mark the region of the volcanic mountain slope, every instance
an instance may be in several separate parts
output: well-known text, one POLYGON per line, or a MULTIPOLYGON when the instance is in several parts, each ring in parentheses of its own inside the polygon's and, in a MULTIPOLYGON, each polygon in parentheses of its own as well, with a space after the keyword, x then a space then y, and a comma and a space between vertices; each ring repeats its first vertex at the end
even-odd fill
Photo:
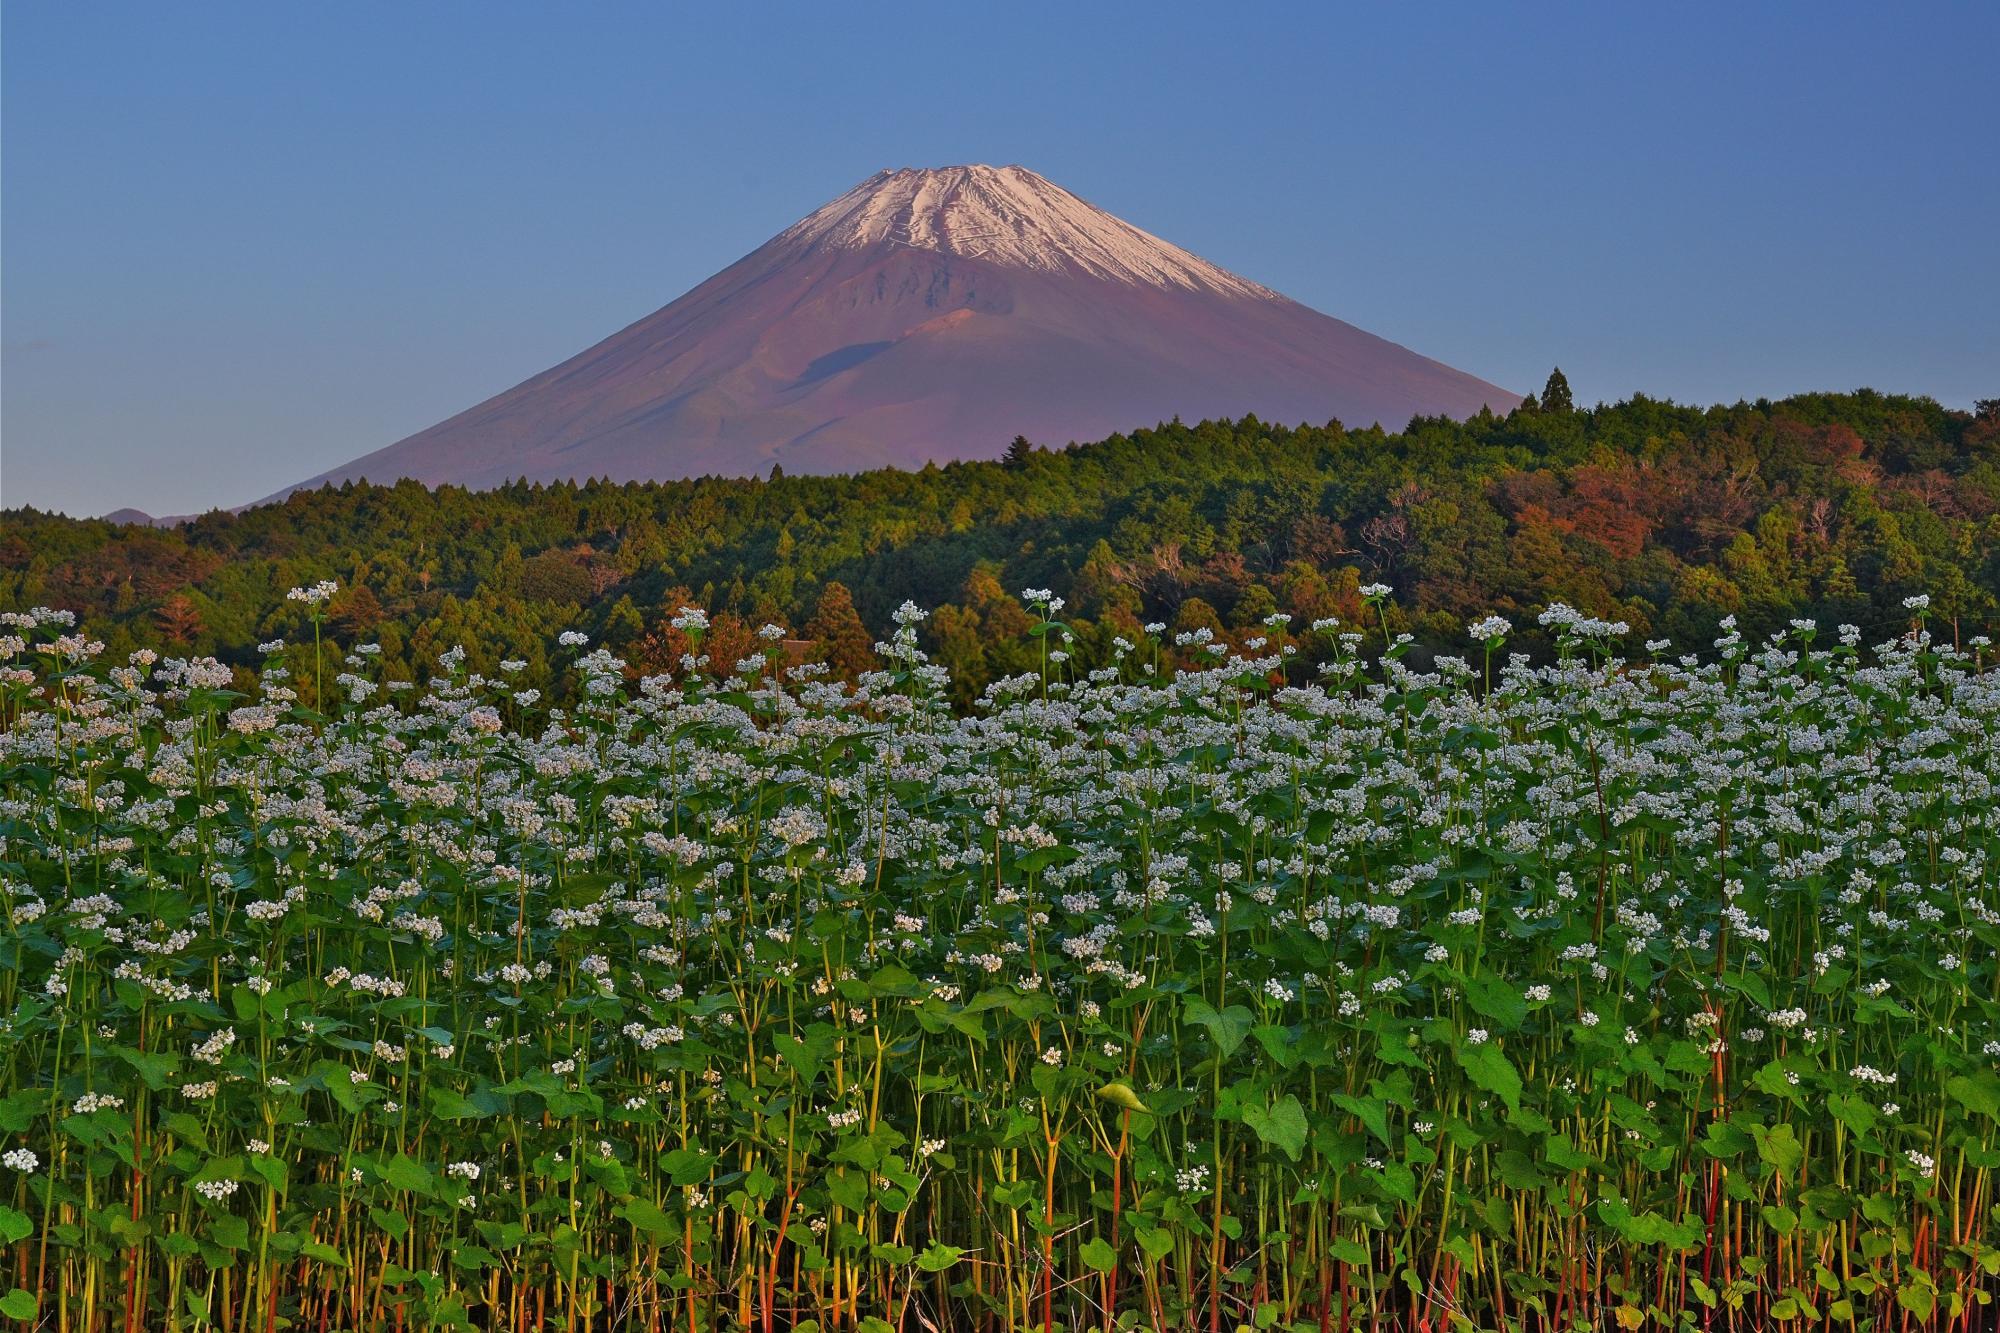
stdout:
POLYGON ((1058 446, 1164 420, 1257 414, 1269 420, 1401 424, 1412 415, 1510 410, 1518 396, 1294 302, 1125 223, 1023 167, 970 166, 879 172, 674 302, 563 363, 437 425, 302 484, 406 478, 487 488, 521 477, 632 480, 763 473, 774 463, 794 472, 838 472, 998 455, 1015 434, 1058 446))

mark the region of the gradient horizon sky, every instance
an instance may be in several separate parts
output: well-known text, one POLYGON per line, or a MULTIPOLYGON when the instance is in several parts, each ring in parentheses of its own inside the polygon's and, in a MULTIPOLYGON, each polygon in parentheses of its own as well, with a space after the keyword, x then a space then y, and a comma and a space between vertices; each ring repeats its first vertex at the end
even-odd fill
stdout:
POLYGON ((1330 314, 1514 390, 1533 390, 1560 363, 1584 403, 1647 394, 1698 403, 1867 386, 1965 405, 2000 393, 2000 151, 1991 90, 2000 6, 1875 4, 1230 6, 719 6, 701 13, 625 4, 88 5, 15 1, 0 23, 0 506, 177 513, 242 503, 422 429, 548 367, 669 301, 880 167, 1019 162, 1142 228, 1330 314))

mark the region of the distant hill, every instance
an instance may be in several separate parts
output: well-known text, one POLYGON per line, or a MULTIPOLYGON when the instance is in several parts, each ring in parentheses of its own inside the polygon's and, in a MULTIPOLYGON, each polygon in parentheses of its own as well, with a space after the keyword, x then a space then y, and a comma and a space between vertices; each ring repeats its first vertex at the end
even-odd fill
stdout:
POLYGON ((557 698, 565 682, 556 635, 581 629, 641 670, 675 669, 684 646, 668 623, 683 604, 707 608, 720 628, 706 647, 725 667, 756 648, 748 630, 777 621, 796 639, 839 643, 845 669, 864 662, 905 598, 930 611, 921 640, 971 690, 1031 662, 1020 590, 1046 587, 1064 598, 1080 664, 1109 661, 1114 636, 1138 642, 1148 621, 1247 643, 1274 611, 1292 615, 1291 634, 1329 615, 1381 642, 1376 613, 1362 614, 1359 587, 1377 580, 1393 588, 1389 629, 1417 635, 1416 665, 1435 652, 1470 653, 1465 624, 1494 611, 1515 621, 1507 651, 1545 651, 1534 617, 1553 600, 1632 625, 1629 648, 1663 637, 1684 651, 1709 647, 1730 615, 1751 643, 1809 616, 1829 642, 1844 621, 1875 642, 1910 626, 1903 598, 1927 594, 1932 628, 1958 642, 2000 631, 2000 401, 1969 413, 1867 391, 1697 409, 1649 399, 1571 410, 1559 381, 1511 415, 1419 419, 1400 432, 1243 420, 1169 424, 1067 449, 1018 451, 1007 460, 844 475, 642 483, 516 483, 488 491, 346 484, 162 529, 20 511, 0 512, 0 609, 71 608, 117 659, 141 645, 251 665, 266 640, 311 643, 310 629, 287 589, 331 577, 342 584, 325 628, 330 644, 379 643, 374 669, 405 679, 429 674, 443 650, 463 644, 473 671, 521 660, 518 682, 557 698))
POLYGON ((300 483, 305 487, 356 479, 492 487, 518 478, 650 480, 788 472, 829 473, 997 456, 1017 434, 1048 445, 1103 437, 1137 422, 1258 415, 1264 419, 1400 426, 1414 416, 1511 410, 1519 396, 1308 308, 1135 228, 1021 166, 881 171, 669 305, 551 369, 420 433, 300 483))

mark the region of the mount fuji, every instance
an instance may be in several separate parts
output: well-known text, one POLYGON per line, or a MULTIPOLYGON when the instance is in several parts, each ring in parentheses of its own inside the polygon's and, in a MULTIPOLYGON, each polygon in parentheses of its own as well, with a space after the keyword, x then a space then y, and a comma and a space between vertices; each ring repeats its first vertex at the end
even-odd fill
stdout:
POLYGON ((1414 414, 1474 415, 1482 406, 1509 411, 1519 396, 1283 297, 1128 224, 1021 166, 881 171, 671 303, 562 363, 430 428, 301 483, 304 488, 357 479, 491 487, 519 478, 645 480, 786 471, 824 473, 998 456, 1016 434, 1047 445, 1097 438, 1159 421, 1256 414, 1269 420, 1401 424, 1414 414))

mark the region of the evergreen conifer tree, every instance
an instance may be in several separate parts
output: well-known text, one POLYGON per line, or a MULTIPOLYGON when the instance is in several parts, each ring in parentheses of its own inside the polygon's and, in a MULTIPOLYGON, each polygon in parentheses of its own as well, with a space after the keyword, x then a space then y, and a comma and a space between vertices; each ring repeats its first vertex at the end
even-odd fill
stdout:
POLYGON ((1567 380, 1560 368, 1552 369, 1541 395, 1540 410, 1546 413, 1565 413, 1575 410, 1571 390, 1567 380))

